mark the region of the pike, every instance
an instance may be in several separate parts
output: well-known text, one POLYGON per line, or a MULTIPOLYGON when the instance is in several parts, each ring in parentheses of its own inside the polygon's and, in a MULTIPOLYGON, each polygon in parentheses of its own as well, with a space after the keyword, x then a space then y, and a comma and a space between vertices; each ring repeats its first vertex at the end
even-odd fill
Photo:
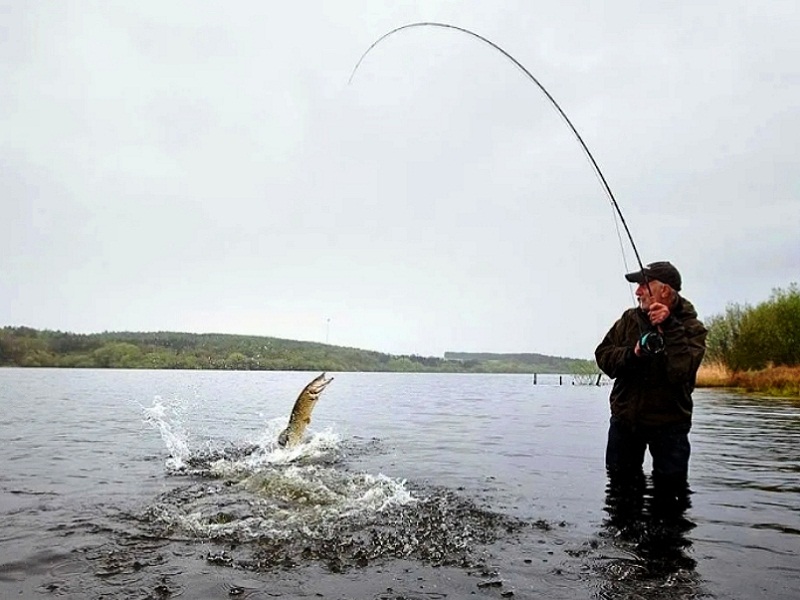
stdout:
POLYGON ((333 377, 326 379, 324 372, 307 384, 298 397, 292 410, 287 427, 282 431, 278 438, 278 444, 282 447, 290 447, 295 445, 300 441, 305 430, 311 420, 311 413, 322 392, 333 379, 333 377))

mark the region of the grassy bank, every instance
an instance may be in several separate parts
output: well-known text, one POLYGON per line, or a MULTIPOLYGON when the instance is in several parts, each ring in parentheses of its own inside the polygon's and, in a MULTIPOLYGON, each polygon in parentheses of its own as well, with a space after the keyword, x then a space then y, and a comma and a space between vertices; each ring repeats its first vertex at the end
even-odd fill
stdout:
POLYGON ((720 364, 702 364, 697 376, 697 387, 709 387, 734 388, 749 392, 776 396, 800 398, 800 366, 788 367, 784 366, 776 367, 771 367, 756 371, 732 371, 720 364))

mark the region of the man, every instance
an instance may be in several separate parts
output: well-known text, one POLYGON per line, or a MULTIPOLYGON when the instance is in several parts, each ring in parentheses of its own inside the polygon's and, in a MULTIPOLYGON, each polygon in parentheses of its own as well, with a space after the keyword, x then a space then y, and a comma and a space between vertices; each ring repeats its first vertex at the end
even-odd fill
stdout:
POLYGON ((649 448, 652 457, 654 494, 670 498, 686 499, 690 446, 688 435, 691 425, 693 404, 692 397, 696 374, 704 354, 707 331, 691 303, 679 295, 682 285, 680 273, 669 261, 651 263, 641 270, 625 276, 627 280, 639 284, 635 292, 639 306, 626 310, 610 330, 595 351, 598 366, 615 381, 610 395, 611 415, 606 453, 606 467, 611 481, 641 479, 645 449, 649 448))

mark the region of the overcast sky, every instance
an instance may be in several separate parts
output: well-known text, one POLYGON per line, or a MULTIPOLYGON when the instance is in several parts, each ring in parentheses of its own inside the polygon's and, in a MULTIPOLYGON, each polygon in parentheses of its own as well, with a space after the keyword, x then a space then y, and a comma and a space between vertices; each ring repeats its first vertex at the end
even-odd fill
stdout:
POLYGON ((615 194, 644 262, 670 259, 683 273, 685 294, 704 318, 721 313, 729 303, 758 303, 800 278, 800 7, 795 0, 697 2, 364 1, 312 2, 0 1, 0 323, 86 333, 118 330, 240 333, 323 342, 399 354, 441 355, 446 351, 532 352, 586 358, 634 296, 622 274, 637 267, 628 239, 621 248, 612 207, 576 139, 536 86, 498 52, 462 32, 420 27, 392 35, 370 52, 349 85, 350 72, 368 45, 393 28, 416 21, 441 21, 473 30, 511 53, 547 87, 580 132, 615 194))

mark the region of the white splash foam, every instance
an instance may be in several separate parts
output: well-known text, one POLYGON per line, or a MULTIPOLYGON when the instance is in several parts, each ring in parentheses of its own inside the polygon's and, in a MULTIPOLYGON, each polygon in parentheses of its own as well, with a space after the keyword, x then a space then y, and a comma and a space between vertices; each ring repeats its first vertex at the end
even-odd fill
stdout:
POLYGON ((288 464, 321 458, 338 449, 341 443, 341 436, 330 429, 317 432, 310 430, 303 442, 292 447, 284 448, 276 444, 280 433, 286 426, 286 419, 273 419, 267 423, 261 436, 250 442, 259 448, 245 459, 245 467, 251 470, 257 470, 262 467, 275 465, 288 464))
POLYGON ((264 466, 255 471, 247 471, 242 462, 222 460, 215 462, 213 470, 227 473, 225 484, 196 485, 160 503, 150 511, 150 516, 159 522, 175 527, 193 537, 247 540, 268 538, 275 539, 301 534, 310 538, 322 535, 346 518, 361 522, 370 522, 386 510, 415 503, 418 499, 407 489, 405 480, 394 479, 382 474, 355 473, 325 465, 297 464, 264 466))
POLYGON ((166 462, 167 469, 180 470, 186 466, 186 462, 191 454, 188 441, 188 435, 183 426, 185 411, 185 402, 177 398, 165 400, 160 396, 155 396, 152 406, 148 407, 141 406, 145 414, 144 421, 159 431, 170 455, 166 462))
POLYGON ((310 465, 293 465, 285 468, 255 473, 241 482, 241 486, 269 501, 276 501, 294 506, 294 510, 305 513, 312 511, 320 519, 378 513, 394 506, 401 506, 417 501, 408 489, 405 481, 393 479, 382 474, 375 476, 369 474, 344 472, 333 468, 310 465))
POLYGON ((355 500, 354 505, 376 512, 381 512, 393 506, 402 506, 413 503, 417 500, 406 487, 406 481, 394 479, 379 473, 377 476, 365 475, 368 480, 368 487, 360 497, 355 500))

